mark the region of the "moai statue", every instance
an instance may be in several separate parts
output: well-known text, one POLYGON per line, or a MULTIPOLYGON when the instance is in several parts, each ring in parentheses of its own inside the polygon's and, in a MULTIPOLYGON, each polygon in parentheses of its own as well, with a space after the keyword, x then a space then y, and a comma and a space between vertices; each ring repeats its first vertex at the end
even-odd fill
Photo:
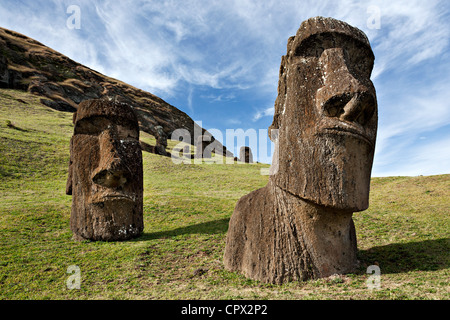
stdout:
POLYGON ((240 148, 240 161, 246 163, 253 163, 253 155, 250 147, 246 147, 244 146, 240 148))
POLYGON ((274 118, 270 129, 275 129, 278 146, 278 152, 273 161, 278 170, 270 176, 267 186, 242 197, 237 203, 230 221, 224 257, 225 267, 229 270, 241 272, 250 278, 271 283, 311 279, 353 272, 358 265, 355 227, 352 218, 353 212, 367 210, 377 127, 377 105, 375 89, 370 79, 374 58, 368 39, 362 31, 343 22, 330 18, 316 17, 303 22, 295 37, 289 38, 286 55, 281 60, 280 76, 274 118))
POLYGON ((163 127, 158 125, 158 126, 155 127, 156 135, 156 140, 155 153, 161 155, 166 156, 167 154, 167 150, 166 152, 167 146, 167 137, 164 131, 163 132, 163 127))
POLYGON ((139 125, 135 114, 130 106, 116 101, 96 100, 89 100, 81 103, 74 115, 74 132, 70 146, 70 162, 66 193, 72 196, 72 206, 70 222, 71 229, 76 240, 112 241, 129 239, 139 236, 143 229, 143 172, 141 147, 139 143, 139 125))
POLYGON ((197 137, 196 145, 195 158, 200 159, 205 158, 203 159, 208 159, 212 158, 211 149, 206 147, 211 144, 211 136, 209 135, 201 135, 197 137))

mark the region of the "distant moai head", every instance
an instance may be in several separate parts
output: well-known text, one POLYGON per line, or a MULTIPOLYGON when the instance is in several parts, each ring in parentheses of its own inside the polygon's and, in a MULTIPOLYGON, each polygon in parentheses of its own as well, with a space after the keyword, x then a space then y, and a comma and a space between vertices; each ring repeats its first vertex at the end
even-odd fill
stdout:
POLYGON ((118 102, 102 100, 90 100, 82 102, 74 116, 74 134, 71 140, 69 174, 67 184, 66 193, 72 195, 71 228, 76 239, 84 239, 108 241, 129 239, 137 236, 143 231, 143 176, 142 153, 139 141, 139 125, 135 114, 129 105, 118 102))
POLYGON ((163 127, 158 125, 158 126, 155 127, 155 132, 156 132, 155 136, 156 140, 155 153, 161 155, 167 155, 167 150, 166 152, 167 144, 167 137, 164 131, 163 132, 163 127))
POLYGON ((246 163, 253 163, 253 155, 250 147, 249 147, 244 146, 240 148, 240 161, 246 163))
POLYGON ((200 158, 209 159, 212 157, 211 151, 211 148, 207 147, 212 143, 212 139, 211 135, 207 134, 204 134, 197 137, 196 146, 195 158, 202 159, 200 158))
POLYGON ((274 119, 270 129, 278 129, 279 156, 278 163, 278 171, 272 178, 276 185, 300 197, 320 205, 351 211, 361 211, 367 209, 377 127, 377 103, 375 89, 370 79, 374 61, 374 56, 367 38, 363 32, 343 22, 330 18, 317 17, 309 19, 302 23, 295 37, 288 39, 287 53, 282 59, 274 119))

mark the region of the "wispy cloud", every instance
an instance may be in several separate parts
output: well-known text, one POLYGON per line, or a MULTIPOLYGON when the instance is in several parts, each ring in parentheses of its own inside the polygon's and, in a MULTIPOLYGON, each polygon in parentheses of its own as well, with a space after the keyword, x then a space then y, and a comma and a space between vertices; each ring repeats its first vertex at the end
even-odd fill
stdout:
POLYGON ((373 77, 375 79, 383 73, 395 69, 407 70, 428 59, 438 56, 444 52, 449 43, 450 35, 450 28, 442 26, 448 25, 448 18, 443 13, 442 9, 443 1, 422 1, 398 2, 386 0, 380 1, 371 1, 366 5, 373 5, 380 8, 380 29, 371 29, 366 26, 362 28, 368 34, 374 48, 376 55, 376 62, 373 77))
MULTIPOLYGON (((428 136, 433 137, 420 142, 437 146, 433 139, 439 139, 443 141, 450 139, 450 110, 449 106, 450 94, 446 89, 447 83, 436 84, 434 88, 417 88, 413 86, 407 89, 405 93, 395 95, 391 92, 393 100, 389 101, 383 96, 379 102, 385 107, 380 111, 380 127, 378 131, 374 170, 375 174, 379 176, 392 175, 395 170, 404 174, 412 172, 412 167, 416 168, 416 172, 429 172, 428 167, 435 165, 441 167, 441 172, 450 172, 448 161, 441 161, 442 156, 438 157, 431 156, 433 152, 424 155, 429 161, 429 166, 419 168, 417 155, 427 148, 417 146, 418 141, 428 136)), ((447 147, 441 142, 441 148, 435 150, 445 156, 447 147)))
POLYGON ((194 111, 193 100, 193 95, 194 91, 193 87, 190 87, 188 90, 187 102, 189 110, 191 111, 191 115, 193 115, 194 111))
MULTIPOLYGON (((217 1, 171 0, 162 1, 148 0, 77 0, 31 1, 1 0, 0 5, 0 25, 32 37, 82 63, 107 75, 112 76, 167 99, 172 98, 191 112, 213 115, 210 104, 231 102, 243 107, 230 107, 231 113, 227 117, 267 128, 270 124, 277 88, 280 59, 286 52, 287 39, 294 34, 303 20, 317 15, 328 16, 343 20, 363 30, 368 36, 376 56, 375 66, 372 76, 379 98, 380 124, 374 168, 380 175, 387 171, 387 167, 394 167, 397 159, 411 150, 417 150, 414 144, 418 135, 440 130, 450 123, 447 88, 450 78, 450 6, 446 0, 413 0, 409 1, 375 0, 364 1, 350 0, 337 1, 327 0, 322 1, 272 0, 264 1, 242 0, 217 1), (70 30, 66 27, 67 7, 75 2, 81 7, 81 30, 70 30), (370 5, 379 8, 379 29, 373 29, 368 22, 370 5), (234 94, 236 98, 227 100, 227 94, 234 94), (257 110, 251 109, 256 105, 263 106, 257 110)), ((438 146, 432 141, 427 141, 430 146, 438 146)))
POLYGON ((233 93, 224 93, 226 94, 222 94, 216 95, 218 94, 213 94, 201 95, 200 97, 204 99, 206 99, 212 102, 218 102, 231 101, 235 99, 236 97, 237 96, 233 93))
POLYGON ((253 116, 253 121, 256 121, 262 118, 263 117, 273 117, 274 113, 274 107, 269 107, 261 110, 257 110, 255 114, 253 116))
POLYGON ((227 125, 234 126, 241 124, 242 122, 241 120, 234 118, 229 118, 231 119, 226 119, 225 121, 227 125))
POLYGON ((301 21, 311 16, 322 15, 343 19, 367 32, 378 54, 374 78, 393 68, 407 68, 440 54, 446 49, 450 36, 450 28, 446 27, 448 19, 442 11, 443 1, 410 1, 406 4, 387 0, 362 2, 351 0, 337 2, 331 1, 305 1, 300 4, 296 1, 252 1, 248 0, 199 2, 195 1, 153 1, 149 0, 97 1, 79 1, 82 14, 82 29, 79 33, 65 29, 66 9, 70 1, 54 1, 54 9, 43 12, 37 8, 43 4, 30 4, 28 9, 17 5, 15 1, 7 0, 0 4, 2 21, 33 34, 39 33, 43 39, 79 59, 118 77, 152 89, 171 93, 182 81, 193 85, 208 86, 215 88, 232 87, 266 86, 272 89, 276 80, 280 55, 284 54, 287 38, 295 33, 301 21), (380 29, 370 29, 367 23, 369 6, 380 7, 380 29), (97 54, 104 49, 105 55, 97 54))
POLYGON ((80 57, 101 69, 127 79, 132 74, 135 82, 153 89, 171 91, 182 81, 196 85, 210 86, 216 88, 225 87, 272 84, 276 78, 279 59, 288 37, 294 34, 301 21, 311 16, 324 15, 343 19, 363 29, 374 44, 374 49, 383 53, 378 57, 374 77, 378 76, 387 69, 417 63, 440 54, 445 48, 449 38, 450 29, 442 27, 446 19, 437 1, 412 1, 407 4, 384 0, 364 2, 349 0, 337 3, 332 1, 307 1, 299 5, 297 1, 248 1, 240 0, 223 2, 173 1, 80 1, 83 29, 95 28, 96 32, 90 32, 86 40, 64 27, 67 16, 65 11, 69 1, 54 1, 57 11, 44 13, 38 10, 33 13, 32 5, 22 16, 6 15, 14 9, 13 1, 5 1, 4 21, 30 31, 36 27, 40 34, 47 30, 47 39, 58 39, 49 42, 58 44, 76 57, 80 57), (372 5, 379 6, 381 14, 379 31, 367 27, 367 8, 372 5), (91 47, 107 51, 107 58, 98 59, 91 47), (12 21, 13 17, 26 23, 12 21))
POLYGON ((443 171, 443 168, 450 168, 450 148, 447 147, 450 145, 450 135, 435 138, 430 141, 423 141, 429 139, 423 139, 418 146, 418 140, 411 139, 401 140, 394 147, 398 147, 397 151, 390 149, 380 158, 373 170, 373 176, 404 176, 427 175, 433 175, 447 173, 450 171, 443 171), (394 161, 391 159, 397 159, 394 161))

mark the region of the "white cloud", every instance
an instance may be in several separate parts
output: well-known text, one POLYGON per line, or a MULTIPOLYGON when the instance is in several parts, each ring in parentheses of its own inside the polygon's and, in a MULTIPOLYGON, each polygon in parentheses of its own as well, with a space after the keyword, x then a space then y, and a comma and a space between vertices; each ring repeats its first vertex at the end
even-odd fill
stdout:
POLYGON ((415 141, 401 141, 396 147, 401 148, 396 152, 392 148, 389 153, 395 153, 389 156, 385 155, 385 164, 381 161, 375 162, 372 176, 404 176, 433 175, 450 173, 450 146, 450 135, 447 135, 423 145, 418 146, 414 146, 415 141), (395 158, 395 162, 390 159, 395 158))
POLYGON ((264 108, 266 109, 258 110, 253 116, 253 121, 256 121, 264 117, 273 117, 275 108, 272 106, 273 107, 264 108))
POLYGON ((412 68, 417 64, 425 60, 438 56, 443 53, 449 42, 450 32, 447 19, 442 15, 441 6, 439 1, 412 1, 407 3, 409 4, 385 0, 386 1, 372 1, 381 8, 381 28, 378 30, 369 30, 368 33, 373 45, 374 50, 377 54, 374 78, 376 78, 383 72, 393 69, 408 69, 412 68))
POLYGON ((187 99, 188 107, 192 114, 194 113, 193 99, 193 95, 194 91, 193 87, 190 87, 188 90, 188 94, 187 99))
MULTIPOLYGON (((449 104, 450 98, 450 93, 447 89, 447 82, 442 83, 436 83, 434 88, 411 88, 401 95, 400 101, 390 101, 385 98, 378 104, 388 103, 383 108, 382 113, 383 119, 383 125, 379 128, 377 140, 377 152, 381 154, 385 152, 385 149, 392 148, 391 139, 396 138, 401 138, 406 141, 409 139, 414 139, 422 135, 427 132, 431 132, 450 124, 450 108, 449 104)), ((398 147, 393 147, 398 150, 398 147)))
POLYGON ((25 8, 15 9, 13 2, 9 1, 3 11, 4 21, 40 37, 75 59, 127 81, 162 92, 173 93, 180 81, 194 85, 209 86, 214 88, 233 87, 237 88, 260 87, 272 90, 276 85, 280 56, 285 53, 287 38, 295 33, 301 22, 311 16, 322 15, 343 19, 365 31, 374 45, 377 55, 374 78, 392 68, 406 68, 438 55, 445 50, 449 38, 450 28, 444 28, 445 21, 438 1, 412 1, 407 4, 384 0, 364 3, 352 0, 336 2, 332 1, 268 1, 252 1, 248 0, 199 2, 195 1, 155 1, 145 0, 135 1, 81 1, 82 26, 86 39, 64 27, 66 18, 65 7, 69 2, 54 1, 58 16, 51 12, 34 12, 25 8), (369 29, 367 23, 369 6, 379 6, 381 14, 379 30, 369 29), (95 51, 104 49, 107 61, 99 60, 95 51), (23 11, 24 15, 8 14, 15 11, 23 11), (95 33, 103 28, 105 32, 95 33))
MULTIPOLYGON (((383 97, 379 103, 384 104, 381 114, 382 124, 378 131, 374 168, 374 172, 377 176, 398 175, 421 175, 443 173, 450 173, 449 153, 450 148, 444 143, 450 139, 450 131, 444 131, 450 124, 450 92, 446 89, 447 85, 446 81, 436 81, 433 88, 417 88, 413 86, 391 101, 383 97)), ((393 96, 393 92, 386 93, 393 96)), ((443 73, 447 73, 444 68, 443 73)))
POLYGON ((229 118, 231 119, 227 119, 225 120, 227 124, 233 126, 241 124, 242 122, 241 120, 234 118, 229 118))
POLYGON ((450 32, 439 1, 410 1, 406 4, 387 0, 362 2, 351 0, 337 2, 331 1, 253 1, 247 0, 198 2, 194 1, 155 1, 145 0, 135 1, 81 1, 83 28, 106 29, 106 34, 84 30, 89 36, 85 39, 64 27, 67 16, 64 9, 71 1, 53 1, 59 15, 54 11, 40 12, 38 1, 30 8, 15 8, 15 1, 6 1, 1 20, 12 26, 17 26, 31 34, 40 34, 42 38, 84 63, 88 62, 121 78, 162 91, 171 91, 182 81, 196 85, 219 87, 236 87, 263 86, 270 90, 275 86, 280 55, 285 53, 287 38, 295 33, 301 21, 311 16, 322 15, 343 19, 365 31, 369 36, 378 54, 373 78, 392 68, 406 68, 438 55, 447 47, 450 32), (379 30, 370 29, 367 24, 369 6, 379 6, 381 14, 379 30), (96 57, 95 50, 106 49, 108 61, 101 61, 96 57), (139 71, 149 75, 139 77, 139 71))
POLYGON ((226 94, 222 94, 216 95, 218 94, 213 94, 201 95, 200 97, 204 99, 206 99, 212 102, 218 102, 231 101, 235 99, 236 97, 237 96, 233 93, 224 93, 226 94))

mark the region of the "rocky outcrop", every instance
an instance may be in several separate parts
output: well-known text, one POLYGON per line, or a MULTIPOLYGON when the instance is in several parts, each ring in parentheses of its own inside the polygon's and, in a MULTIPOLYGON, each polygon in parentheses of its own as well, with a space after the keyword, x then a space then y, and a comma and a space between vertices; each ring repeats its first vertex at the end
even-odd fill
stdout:
MULTIPOLYGON (((78 63, 35 40, 8 29, 0 28, 0 87, 24 90, 42 97, 41 103, 56 110, 74 112, 82 101, 91 99, 114 98, 132 106, 137 115, 141 130, 154 136, 158 142, 157 151, 164 154, 167 140, 171 138, 172 132, 177 129, 185 129, 190 132, 192 146, 197 141, 196 132, 205 133, 204 129, 198 127, 188 115, 156 96, 115 79, 111 78, 78 63)), ((224 150, 224 155, 228 154, 224 150)))

